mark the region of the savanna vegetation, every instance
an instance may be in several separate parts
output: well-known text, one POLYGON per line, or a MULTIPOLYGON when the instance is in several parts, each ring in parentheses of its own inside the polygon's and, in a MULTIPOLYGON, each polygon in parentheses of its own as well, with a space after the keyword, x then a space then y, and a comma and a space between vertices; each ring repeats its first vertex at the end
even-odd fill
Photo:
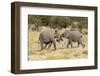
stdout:
MULTIPOLYGON (((87 42, 88 30, 88 18, 86 17, 78 17, 62 16, 50 16, 34 15, 28 15, 28 31, 29 29, 28 37, 28 41, 29 45, 28 46, 28 60, 45 60, 60 59, 72 59, 87 58, 88 54, 87 45, 88 40, 87 42), (53 46, 52 45, 50 49, 45 49, 41 51, 40 50, 41 46, 40 48, 39 35, 42 29, 43 30, 44 28, 43 27, 47 28, 45 29, 51 28, 58 28, 61 33, 65 31, 66 30, 77 30, 81 32, 83 37, 82 36, 83 40, 84 45, 85 43, 85 48, 81 48, 83 47, 81 46, 77 48, 67 48, 66 46, 68 41, 66 40, 68 39, 64 39, 64 41, 60 42, 61 43, 56 42, 57 46, 57 50, 53 50, 53 46)), ((77 43, 73 43, 74 46, 77 46, 77 43)))

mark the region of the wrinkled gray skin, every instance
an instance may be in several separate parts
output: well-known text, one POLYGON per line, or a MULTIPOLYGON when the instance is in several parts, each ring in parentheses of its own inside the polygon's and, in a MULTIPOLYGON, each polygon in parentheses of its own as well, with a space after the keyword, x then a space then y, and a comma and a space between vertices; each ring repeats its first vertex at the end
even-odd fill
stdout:
POLYGON ((68 48, 70 44, 72 48, 73 47, 72 42, 77 42, 78 44, 78 48, 80 44, 84 47, 86 46, 82 43, 82 34, 78 31, 64 31, 66 32, 62 33, 61 37, 67 38, 68 39, 68 43, 67 46, 68 48))
POLYGON ((60 35, 57 29, 47 29, 43 31, 40 33, 40 34, 39 38, 41 46, 41 50, 45 49, 47 46, 47 44, 49 49, 53 43, 53 45, 55 50, 56 50, 56 43, 55 38, 58 38, 60 35))

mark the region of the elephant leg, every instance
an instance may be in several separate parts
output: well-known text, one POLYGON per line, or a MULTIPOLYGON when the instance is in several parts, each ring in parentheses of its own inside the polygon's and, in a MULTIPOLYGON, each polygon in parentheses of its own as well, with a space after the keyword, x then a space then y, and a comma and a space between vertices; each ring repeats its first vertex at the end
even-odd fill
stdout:
POLYGON ((72 42, 73 41, 69 40, 67 45, 67 49, 68 48, 70 44, 72 48, 73 47, 72 42))
POLYGON ((73 49, 72 41, 70 39, 70 44, 73 49))
POLYGON ((55 51, 56 49, 56 43, 54 39, 52 42, 54 46, 55 51))
POLYGON ((44 44, 46 45, 42 48, 45 49, 46 48, 48 44, 44 44))
POLYGON ((43 50, 43 42, 40 42, 41 46, 41 50, 43 50))
POLYGON ((70 42, 68 40, 67 47, 68 49, 70 42))
POLYGON ((78 44, 78 48, 80 44, 80 43, 79 41, 78 44))
POLYGON ((43 50, 44 43, 42 37, 39 37, 40 42, 41 50, 43 50))
POLYGON ((51 47, 52 43, 51 41, 48 47, 48 49, 51 47))
POLYGON ((80 44, 84 47, 83 48, 85 47, 85 43, 84 45, 80 39, 79 44, 80 44))

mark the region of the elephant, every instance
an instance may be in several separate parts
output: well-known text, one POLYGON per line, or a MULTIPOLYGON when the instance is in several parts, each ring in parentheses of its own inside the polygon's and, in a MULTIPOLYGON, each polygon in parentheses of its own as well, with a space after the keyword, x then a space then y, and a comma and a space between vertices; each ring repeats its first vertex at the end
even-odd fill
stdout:
POLYGON ((68 39, 67 48, 68 48, 70 44, 72 48, 73 47, 72 42, 77 42, 78 44, 78 48, 80 44, 83 46, 84 49, 85 45, 85 44, 82 43, 82 34, 78 31, 67 31, 67 30, 61 34, 61 37, 63 37, 67 39, 68 39))
POLYGON ((46 29, 42 31, 39 36, 40 46, 41 44, 41 50, 45 49, 47 46, 47 44, 49 49, 53 43, 53 45, 55 50, 56 50, 56 40, 54 39, 59 39, 57 38, 61 36, 60 35, 58 29, 46 29), (45 46, 44 47, 44 45, 45 45, 45 46))

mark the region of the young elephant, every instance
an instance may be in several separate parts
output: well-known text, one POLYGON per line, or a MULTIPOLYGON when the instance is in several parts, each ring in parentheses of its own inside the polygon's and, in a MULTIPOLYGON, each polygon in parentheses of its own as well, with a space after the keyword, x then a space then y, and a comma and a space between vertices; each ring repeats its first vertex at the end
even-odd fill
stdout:
POLYGON ((50 48, 53 43, 54 46, 55 51, 56 49, 56 43, 55 38, 58 38, 58 35, 61 35, 57 33, 59 33, 57 29, 47 29, 43 31, 40 33, 40 34, 39 38, 41 46, 41 50, 45 49, 47 46, 48 45, 49 45, 48 48, 50 48), (45 43, 45 47, 44 45, 45 43))
POLYGON ((64 37, 68 39, 68 43, 67 46, 68 48, 70 44, 72 48, 73 47, 72 42, 77 42, 78 44, 78 48, 80 44, 84 47, 86 46, 83 44, 81 38, 82 40, 82 36, 80 32, 78 31, 64 31, 66 32, 62 33, 61 37, 64 37))

